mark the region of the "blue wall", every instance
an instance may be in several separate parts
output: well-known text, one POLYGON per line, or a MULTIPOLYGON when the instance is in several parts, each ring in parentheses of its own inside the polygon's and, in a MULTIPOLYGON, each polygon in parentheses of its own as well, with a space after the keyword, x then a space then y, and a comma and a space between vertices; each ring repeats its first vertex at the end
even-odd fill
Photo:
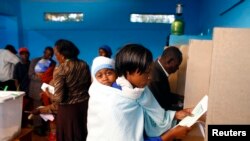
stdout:
MULTIPOLYGON (((98 54, 98 47, 104 44, 109 44, 112 48, 113 52, 116 52, 118 48, 127 43, 141 43, 150 49, 153 53, 155 58, 160 55, 166 42, 166 38, 170 31, 170 24, 149 24, 129 23, 129 17, 131 13, 146 13, 171 14, 175 13, 176 4, 180 0, 173 0, 169 1, 163 0, 126 0, 126 2, 121 0, 96 0, 93 2, 89 1, 81 2, 80 1, 74 2, 51 2, 49 3, 41 1, 34 2, 34 0, 23 0, 21 4, 22 22, 23 27, 22 29, 23 37, 22 35, 23 42, 21 46, 26 46, 32 51, 31 58, 41 56, 43 51, 44 47, 49 45, 53 46, 54 42, 61 38, 72 40, 81 50, 80 58, 86 60, 90 65, 92 60, 98 54), (44 12, 83 12, 85 15, 84 22, 80 23, 64 23, 46 22, 43 18, 44 12)), ((190 34, 198 33, 198 19, 195 14, 198 10, 196 4, 198 0, 189 0, 187 4, 185 0, 184 7, 184 17, 186 24, 186 28, 185 33, 190 34)))
POLYGON ((18 12, 19 14, 20 10, 20 0, 0 0, 0 15, 4 15, 13 16, 17 15, 18 12))
POLYGON ((18 22, 20 21, 18 15, 19 12, 20 14, 20 4, 19 0, 0 0, 0 48, 4 48, 6 45, 7 44, 11 44, 15 46, 17 50, 17 48, 19 45, 19 40, 18 36, 19 30, 19 24, 18 22))
POLYGON ((210 30, 214 27, 222 27, 249 28, 250 26, 250 0, 245 0, 240 4, 226 13, 222 15, 219 15, 223 12, 229 8, 236 3, 240 1, 241 0, 202 0, 201 3, 201 13, 200 18, 201 32, 206 33, 209 28, 210 30))
POLYGON ((17 17, 13 16, 1 16, 0 14, 0 22, 1 20, 0 25, 0 48, 4 48, 6 45, 7 44, 12 44, 17 50, 18 44, 18 30, 17 17))
POLYGON ((207 34, 208 29, 210 30, 214 27, 250 27, 250 1, 246 0, 235 8, 221 16, 221 13, 240 0, 228 0, 224 1, 214 0, 149 0, 97 0, 93 1, 85 0, 73 0, 69 2, 70 0, 41 0, 0 0, 0 33, 1 47, 7 43, 12 43, 18 47, 25 46, 29 48, 31 52, 31 58, 41 56, 43 51, 44 47, 49 45, 53 46, 54 42, 61 38, 72 40, 81 50, 80 58, 85 59, 89 64, 97 54, 98 47, 104 44, 110 45, 114 52, 123 45, 127 43, 141 43, 150 49, 153 53, 155 58, 160 55, 165 44, 167 35, 170 33, 170 24, 142 24, 129 22, 129 15, 132 13, 142 13, 171 14, 175 13, 175 9, 176 3, 180 2, 184 4, 185 35, 199 35, 200 33, 207 34), (61 23, 45 22, 43 18, 45 12, 83 12, 85 15, 84 22, 80 23, 61 23))

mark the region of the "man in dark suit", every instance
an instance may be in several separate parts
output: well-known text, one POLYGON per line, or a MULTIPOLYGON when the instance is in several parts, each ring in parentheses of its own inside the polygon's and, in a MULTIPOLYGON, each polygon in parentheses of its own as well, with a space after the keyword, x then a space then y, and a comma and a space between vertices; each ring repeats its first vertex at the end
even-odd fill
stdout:
POLYGON ((151 90, 157 101, 158 101, 162 108, 166 110, 179 110, 183 108, 183 96, 178 95, 171 92, 168 78, 170 74, 174 73, 178 70, 180 65, 182 61, 182 54, 178 48, 173 46, 169 47, 167 47, 163 52, 160 58, 155 61, 152 68, 152 73, 151 78, 148 85, 149 89, 151 90))

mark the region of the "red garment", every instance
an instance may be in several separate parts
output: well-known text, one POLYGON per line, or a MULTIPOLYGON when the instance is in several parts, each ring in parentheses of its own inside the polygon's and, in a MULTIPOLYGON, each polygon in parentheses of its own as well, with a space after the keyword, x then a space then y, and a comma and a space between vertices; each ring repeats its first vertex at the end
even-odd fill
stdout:
POLYGON ((53 73, 55 66, 56 65, 51 65, 42 75, 41 77, 41 81, 45 83, 49 83, 53 78, 53 73))
MULTIPOLYGON (((53 73, 55 66, 56 65, 51 65, 41 76, 41 81, 44 83, 50 84, 49 83, 53 78, 53 73)), ((44 106, 50 105, 51 104, 50 99, 44 92, 42 92, 41 97, 42 102, 44 106)))
MULTIPOLYGON (((53 73, 55 66, 56 65, 52 65, 42 74, 41 79, 42 82, 45 83, 49 84, 50 82, 53 78, 53 73)), ((51 103, 50 98, 45 94, 47 93, 43 92, 41 94, 41 99, 44 106, 50 105, 51 103)), ((51 141, 56 141, 56 132, 51 130, 51 132, 50 132, 48 140, 51 141)), ((50 128, 54 128, 54 130, 56 130, 55 128, 57 127, 53 127, 51 126, 55 126, 55 119, 54 121, 50 121, 49 124, 50 124, 50 128)))
POLYGON ((44 106, 50 105, 51 103, 50 98, 44 93, 46 92, 42 92, 41 97, 42 102, 44 106))
POLYGON ((48 139, 48 141, 56 141, 56 133, 54 132, 50 132, 48 139))

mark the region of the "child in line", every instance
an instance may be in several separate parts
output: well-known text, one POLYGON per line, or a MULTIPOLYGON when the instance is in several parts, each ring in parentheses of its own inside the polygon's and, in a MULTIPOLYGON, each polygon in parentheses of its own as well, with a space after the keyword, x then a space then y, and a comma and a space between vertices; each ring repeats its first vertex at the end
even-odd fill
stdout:
POLYGON ((93 61, 91 72, 92 76, 92 79, 95 80, 95 79, 99 82, 104 85, 110 86, 114 83, 117 78, 117 76, 114 69, 114 60, 103 56, 97 56, 93 61))
POLYGON ((120 72, 120 67, 127 69, 126 73, 129 73, 124 77, 119 77, 113 85, 112 84, 115 80, 116 76, 113 68, 114 64, 112 60, 107 58, 97 58, 93 61, 92 70, 92 75, 94 80, 89 90, 90 96, 88 114, 88 135, 87 140, 91 141, 99 139, 106 140, 136 140, 134 141, 150 140, 165 141, 170 140, 176 137, 181 137, 186 135, 188 128, 178 126, 164 133, 166 131, 171 128, 173 117, 180 119, 184 117, 189 113, 182 111, 176 113, 173 111, 164 111, 158 104, 148 88, 144 89, 146 85, 148 77, 149 67, 152 61, 152 55, 150 51, 139 45, 130 44, 132 45, 125 46, 118 54, 116 60, 122 64, 119 59, 119 53, 124 49, 128 51, 138 47, 139 50, 130 51, 131 55, 121 53, 123 57, 128 57, 128 59, 137 59, 137 62, 133 65, 130 61, 125 61, 128 66, 118 65, 118 72, 120 72), (144 129, 146 131, 147 135, 155 138, 144 139, 143 134, 144 129), (136 78, 136 76, 131 76, 131 74, 137 74, 139 70, 141 78, 136 78), (139 85, 132 86, 134 80, 139 80, 139 85), (139 66, 144 64, 144 70, 139 66), (103 85, 113 86, 114 88, 105 86, 103 85), (156 137, 161 135, 163 132, 164 134, 160 137, 156 137), (147 60, 139 60, 143 58, 147 60), (128 82, 125 77, 130 80, 128 82), (136 70, 130 70, 131 68, 136 70), (144 79, 146 75, 147 79, 144 79))

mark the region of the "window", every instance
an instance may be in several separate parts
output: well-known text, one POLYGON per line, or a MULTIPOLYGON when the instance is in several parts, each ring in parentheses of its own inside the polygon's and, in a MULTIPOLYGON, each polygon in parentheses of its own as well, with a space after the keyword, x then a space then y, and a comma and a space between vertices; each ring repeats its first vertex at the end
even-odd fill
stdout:
POLYGON ((71 13, 53 12, 55 13, 47 12, 49 13, 45 13, 44 16, 45 21, 58 22, 82 22, 84 17, 84 14, 80 12, 71 13))
POLYGON ((173 15, 168 15, 152 14, 131 14, 130 16, 130 20, 131 22, 144 23, 167 23, 171 24, 175 19, 175 16, 173 15))

